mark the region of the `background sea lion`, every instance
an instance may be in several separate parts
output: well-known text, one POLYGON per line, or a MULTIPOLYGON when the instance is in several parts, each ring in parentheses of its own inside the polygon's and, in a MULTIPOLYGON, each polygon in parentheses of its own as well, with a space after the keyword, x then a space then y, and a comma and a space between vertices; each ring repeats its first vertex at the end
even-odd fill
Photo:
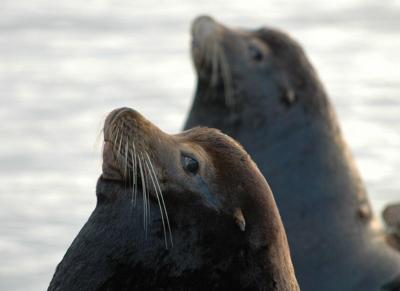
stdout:
POLYGON ((393 247, 398 250, 400 250, 400 203, 389 205, 383 210, 382 216, 386 225, 386 229, 387 239, 388 243, 393 247))
POLYGON ((114 111, 107 117, 104 128, 103 171, 97 185, 97 205, 89 219, 72 244, 58 267, 48 290, 263 290, 299 290, 293 269, 284 229, 271 190, 255 164, 239 144, 218 130, 206 128, 196 128, 174 135, 164 133, 134 110, 123 108, 114 111))
POLYGON ((300 45, 284 33, 268 28, 253 30, 232 30, 216 22, 212 18, 205 16, 195 19, 192 28, 192 55, 198 77, 197 87, 192 107, 185 126, 186 130, 197 125, 219 128, 241 142, 257 163, 274 190, 279 208, 286 228, 300 287, 304 290, 379 290, 382 285, 397 274, 400 269, 400 256, 385 244, 381 230, 373 217, 364 185, 356 168, 351 155, 344 141, 333 110, 323 87, 300 45))

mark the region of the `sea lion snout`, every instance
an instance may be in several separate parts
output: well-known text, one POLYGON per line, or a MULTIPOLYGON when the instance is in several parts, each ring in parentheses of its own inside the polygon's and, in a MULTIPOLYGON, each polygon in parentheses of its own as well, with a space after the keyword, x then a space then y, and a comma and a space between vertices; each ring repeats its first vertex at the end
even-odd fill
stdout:
POLYGON ((220 32, 223 26, 218 23, 212 18, 210 16, 204 15, 205 16, 200 16, 198 17, 193 21, 191 30, 192 32, 193 41, 195 45, 202 45, 200 44, 208 41, 208 40, 213 38, 217 36, 218 32, 220 32))
MULTIPOLYGON (((137 123, 144 119, 140 113, 135 110, 131 108, 126 107, 123 107, 115 109, 114 110, 110 112, 106 118, 104 125, 104 128, 105 140, 107 140, 111 137, 109 136, 115 128, 122 125, 120 124, 125 122, 123 121, 128 119, 131 121, 128 123, 133 123, 133 122, 137 123)), ((127 125, 126 121, 124 125, 127 125)))
MULTIPOLYGON (((114 180, 124 180, 130 182, 134 179, 140 169, 140 165, 145 168, 145 164, 139 164, 138 160, 149 159, 150 147, 155 141, 155 136, 161 132, 158 128, 154 126, 137 111, 128 107, 123 107, 113 110, 106 118, 103 129, 104 135, 103 160, 103 177, 114 180)), ((149 162, 149 168, 153 165, 149 162)))

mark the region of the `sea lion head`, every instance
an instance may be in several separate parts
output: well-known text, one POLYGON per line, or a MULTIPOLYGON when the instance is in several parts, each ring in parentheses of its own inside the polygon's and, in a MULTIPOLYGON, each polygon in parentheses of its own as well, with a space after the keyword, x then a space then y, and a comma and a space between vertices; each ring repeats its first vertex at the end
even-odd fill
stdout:
MULTIPOLYGON (((132 198, 136 199, 137 193, 142 192, 144 200, 152 200, 157 203, 168 225, 167 202, 189 208, 204 209, 216 215, 231 216, 241 230, 245 232, 246 222, 242 209, 254 202, 258 203, 262 202, 264 198, 272 195, 267 183, 260 173, 256 165, 239 143, 216 129, 202 127, 198 127, 173 135, 165 133, 135 110, 128 108, 120 108, 111 112, 106 119, 104 126, 103 170, 102 179, 111 180, 132 189, 132 198)), ((262 204, 257 206, 262 209, 262 204)))
POLYGON ((287 119, 287 112, 296 108, 310 112, 324 110, 319 107, 326 108, 326 100, 324 91, 312 66, 308 60, 302 48, 295 40, 279 30, 264 27, 254 30, 232 29, 220 23, 208 16, 200 16, 193 21, 192 28, 192 57, 198 78, 197 89, 193 107, 186 128, 199 124, 205 115, 212 116, 208 126, 221 128, 222 117, 229 134, 235 133, 227 127, 240 126, 244 116, 249 115, 246 122, 251 122, 252 127, 259 127, 262 123, 279 124, 283 115, 287 119))
POLYGON ((166 134, 136 111, 128 108, 121 108, 110 113, 105 122, 104 129, 105 144, 103 154, 103 178, 119 181, 134 187, 139 187, 154 198, 163 197, 162 193, 168 193, 169 199, 179 200, 202 201, 205 207, 218 211, 226 209, 231 201, 223 195, 214 195, 226 191, 221 186, 221 182, 217 181, 224 173, 220 173, 219 168, 223 168, 228 172, 234 171, 232 159, 246 159, 248 154, 232 139, 215 129, 203 128, 195 128, 182 133, 172 135, 166 134), (223 165, 216 163, 218 154, 221 161, 226 161, 223 165))

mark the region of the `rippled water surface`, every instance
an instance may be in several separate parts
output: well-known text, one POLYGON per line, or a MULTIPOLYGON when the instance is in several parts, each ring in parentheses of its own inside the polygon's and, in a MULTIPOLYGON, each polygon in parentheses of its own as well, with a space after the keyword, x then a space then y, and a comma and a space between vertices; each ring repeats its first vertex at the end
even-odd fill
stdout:
POLYGON ((100 171, 100 146, 96 141, 104 118, 111 109, 120 106, 134 107, 167 132, 178 132, 182 126, 192 98, 195 80, 189 53, 189 24, 196 15, 207 13, 229 25, 253 28, 265 25, 277 27, 289 32, 302 43, 320 74, 336 108, 346 137, 354 153, 369 190, 371 200, 377 213, 388 202, 400 200, 400 1, 359 1, 355 0, 323 1, 192 1, 177 0, 167 1, 102 1, 0 0, 0 290, 45 290, 57 264, 95 205, 95 184, 100 171))

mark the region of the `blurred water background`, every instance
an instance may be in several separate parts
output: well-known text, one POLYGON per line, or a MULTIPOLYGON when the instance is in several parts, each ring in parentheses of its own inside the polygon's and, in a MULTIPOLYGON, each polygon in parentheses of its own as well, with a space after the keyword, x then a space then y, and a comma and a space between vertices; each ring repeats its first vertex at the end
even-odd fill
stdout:
POLYGON ((101 169, 100 146, 96 141, 106 114, 115 107, 129 106, 137 109, 167 132, 178 132, 182 126, 191 102, 195 85, 195 76, 190 59, 190 42, 189 25, 196 15, 207 13, 232 26, 254 28, 264 25, 274 26, 287 31, 302 43, 324 82, 338 113, 345 136, 352 149, 369 190, 370 197, 377 214, 386 203, 400 199, 400 1, 341 0, 337 1, 277 1, 190 1, 178 0, 104 1, 0 0, 0 290, 45 290, 56 266, 95 205, 95 185, 101 169))

